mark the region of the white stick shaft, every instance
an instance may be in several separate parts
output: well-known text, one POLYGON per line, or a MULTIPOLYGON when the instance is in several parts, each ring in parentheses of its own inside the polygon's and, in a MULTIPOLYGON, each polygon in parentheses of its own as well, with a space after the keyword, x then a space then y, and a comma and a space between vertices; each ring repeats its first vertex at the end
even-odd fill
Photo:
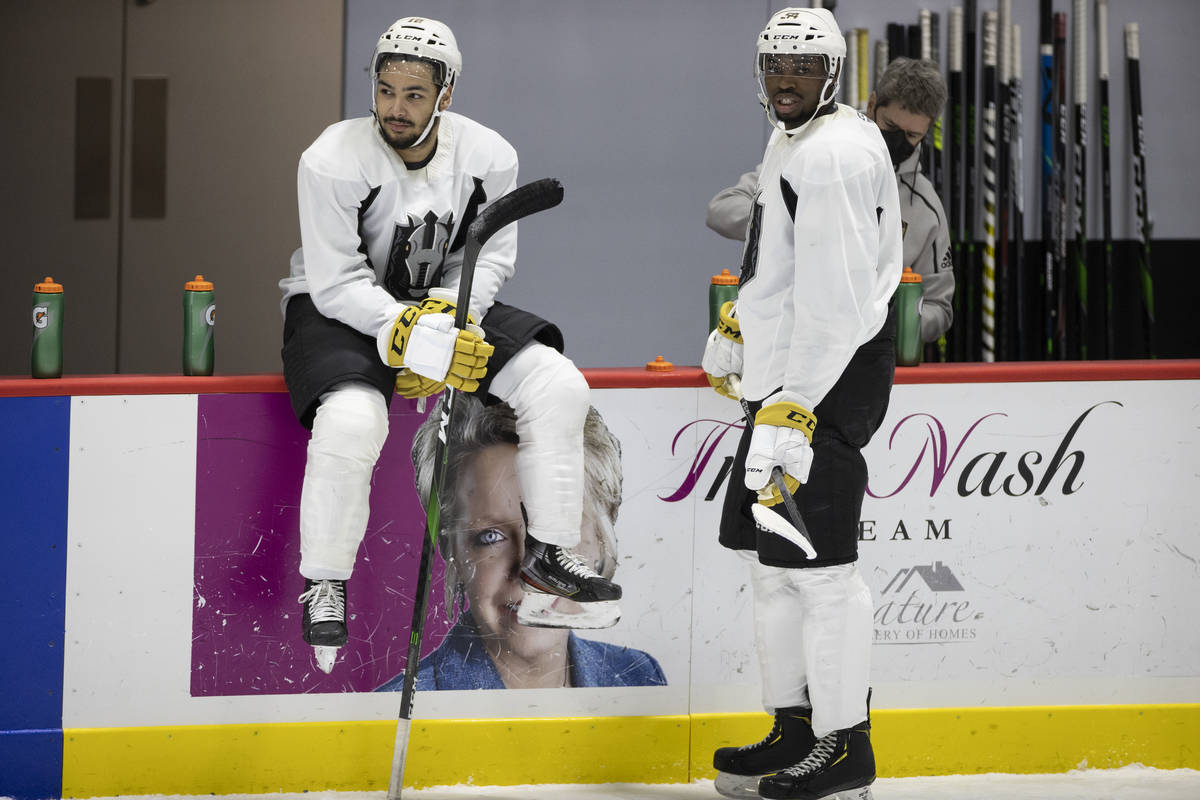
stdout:
POLYGON ((1099 63, 1099 79, 1105 81, 1109 79, 1108 19, 1108 7, 1107 0, 1097 0, 1098 47, 1099 63))
POLYGON ((1021 30, 1020 25, 1012 25, 1011 35, 1012 71, 1009 79, 1020 82, 1022 80, 1021 59, 1021 30))
POLYGON ((999 0, 997 25, 999 54, 998 63, 1000 84, 1005 85, 1010 82, 1012 66, 1011 61, 1012 57, 1011 48, 1011 0, 999 0))
POLYGON ((1139 28, 1138 23, 1129 23, 1125 25, 1125 43, 1126 57, 1131 60, 1140 60, 1140 45, 1139 28))
POLYGON ((929 59, 932 55, 932 34, 931 11, 928 9, 921 9, 919 13, 920 39, 920 57, 923 59, 929 59))
POLYGON ((963 72, 963 7, 952 7, 949 13, 949 54, 948 59, 950 72, 963 72))
POLYGON ((1074 0, 1073 62, 1074 96, 1075 103, 1084 106, 1087 102, 1088 73, 1087 68, 1087 0, 1074 0))

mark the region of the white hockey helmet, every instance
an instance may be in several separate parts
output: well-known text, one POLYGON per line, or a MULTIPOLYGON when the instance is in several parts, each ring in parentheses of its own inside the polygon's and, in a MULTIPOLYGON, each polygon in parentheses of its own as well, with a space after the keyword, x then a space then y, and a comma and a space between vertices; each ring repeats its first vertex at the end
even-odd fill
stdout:
POLYGON ((397 20, 380 36, 373 54, 371 69, 373 75, 377 75, 385 57, 395 55, 424 59, 441 66, 440 74, 435 74, 435 81, 441 86, 452 85, 462 70, 462 57, 453 33, 445 23, 428 18, 415 16, 397 20))
POLYGON ((835 99, 847 50, 845 40, 831 11, 824 8, 792 8, 781 9, 772 16, 758 38, 755 63, 755 76, 759 91, 759 97, 770 121, 776 127, 786 131, 785 124, 778 119, 767 95, 763 65, 767 57, 774 55, 819 55, 825 58, 827 75, 818 104, 818 109, 835 99))
POLYGON ((455 83, 462 70, 462 57, 451 29, 444 22, 424 17, 413 16, 397 20, 380 37, 374 49, 370 70, 372 83, 371 110, 375 110, 376 85, 380 70, 390 56, 431 62, 434 67, 434 81, 439 87, 434 112, 420 137, 412 146, 419 146, 430 133, 438 117, 442 115, 441 102, 443 97, 455 83))

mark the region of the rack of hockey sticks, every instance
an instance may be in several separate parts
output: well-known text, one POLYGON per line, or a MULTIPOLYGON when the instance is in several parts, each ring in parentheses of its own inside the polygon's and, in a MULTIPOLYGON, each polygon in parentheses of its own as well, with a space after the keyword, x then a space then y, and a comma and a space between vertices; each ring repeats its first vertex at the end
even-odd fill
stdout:
POLYGON ((1023 48, 1021 28, 1012 18, 1011 0, 966 0, 948 10, 945 63, 941 60, 937 13, 922 9, 916 25, 890 21, 875 48, 874 77, 884 69, 880 61, 902 56, 931 58, 946 68, 948 100, 942 119, 936 120, 922 149, 922 163, 947 213, 955 275, 954 324, 942 343, 926 349, 926 360, 972 361, 1085 359, 1154 356, 1154 284, 1151 263, 1151 224, 1146 179, 1146 137, 1142 108, 1140 32, 1136 22, 1123 26, 1130 140, 1127 152, 1132 180, 1131 214, 1137 241, 1125 263, 1114 264, 1108 41, 1108 0, 1068 0, 1070 12, 1056 11, 1055 0, 1039 0, 1037 49, 1023 48), (1114 313, 1114 291, 1138 295, 1139 324, 1120 329, 1114 313), (1099 236, 1089 236, 1089 185, 1099 185, 1099 236), (1032 148, 1025 154, 1026 101, 1037 105, 1032 148), (1089 83, 1098 80, 1099 101, 1089 108, 1089 83), (986 41, 989 15, 995 15, 995 40, 986 41), (1098 181, 1089 182, 1090 158, 1098 162, 1098 181), (1032 182, 1024 172, 1032 161, 1032 182))

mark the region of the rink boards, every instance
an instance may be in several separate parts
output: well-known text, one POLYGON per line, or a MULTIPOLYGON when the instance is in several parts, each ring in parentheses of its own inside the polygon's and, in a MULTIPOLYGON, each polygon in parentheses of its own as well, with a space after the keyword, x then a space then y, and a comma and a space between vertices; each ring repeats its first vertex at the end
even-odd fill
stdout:
MULTIPOLYGON (((6 498, 0 510, 10 576, 0 607, 14 637, 0 656, 0 794, 30 797, 380 789, 386 787, 399 695, 370 691, 403 669, 423 517, 413 492, 408 446, 424 415, 398 397, 391 408, 391 433, 373 483, 373 512, 351 587, 352 642, 332 675, 318 673, 298 635, 296 511, 307 435, 293 419, 278 376, 209 379, 123 378, 0 382, 0 461, 6 498)), ((866 452, 871 477, 860 528, 860 566, 875 598, 873 733, 881 775, 1059 771, 1079 765, 1200 767, 1200 628, 1194 621, 1199 570, 1200 361, 1147 364, 924 367, 900 371, 886 420, 866 452)), ((631 371, 589 370, 593 403, 622 445, 624 497, 617 525, 624 619, 614 628, 584 636, 652 654, 668 678, 665 686, 531 690, 449 690, 418 694, 406 777, 409 785, 681 781, 709 775, 713 747, 758 739, 764 733, 745 563, 715 543, 719 505, 740 425, 738 406, 703 387, 698 369, 657 377, 631 371)), ((448 626, 438 565, 424 651, 435 648, 448 626)))

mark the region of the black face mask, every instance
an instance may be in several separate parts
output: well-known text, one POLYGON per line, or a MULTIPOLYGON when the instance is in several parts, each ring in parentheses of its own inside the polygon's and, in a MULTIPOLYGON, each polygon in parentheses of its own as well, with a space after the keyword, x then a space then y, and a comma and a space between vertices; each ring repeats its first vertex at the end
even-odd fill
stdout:
POLYGON ((900 129, 885 131, 881 129, 881 133, 890 155, 894 168, 899 168, 900 164, 910 157, 917 147, 908 140, 904 131, 900 129))

